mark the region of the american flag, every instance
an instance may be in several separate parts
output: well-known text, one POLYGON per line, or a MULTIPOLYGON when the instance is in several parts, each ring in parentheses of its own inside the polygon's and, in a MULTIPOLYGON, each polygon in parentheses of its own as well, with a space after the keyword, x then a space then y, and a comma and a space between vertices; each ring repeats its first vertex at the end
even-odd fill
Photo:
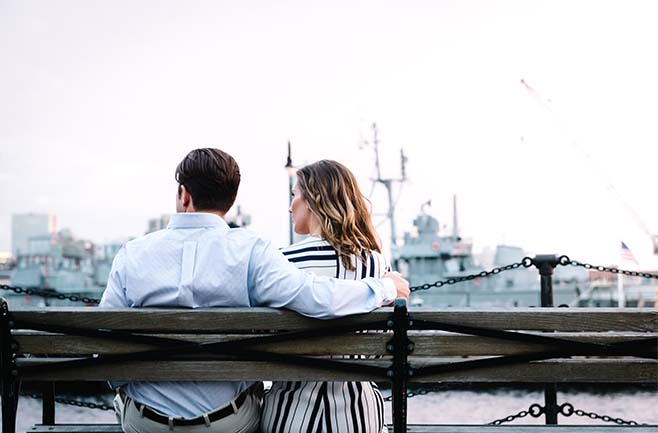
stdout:
POLYGON ((637 265, 639 264, 626 244, 622 241, 621 244, 621 258, 622 262, 631 262, 637 265))

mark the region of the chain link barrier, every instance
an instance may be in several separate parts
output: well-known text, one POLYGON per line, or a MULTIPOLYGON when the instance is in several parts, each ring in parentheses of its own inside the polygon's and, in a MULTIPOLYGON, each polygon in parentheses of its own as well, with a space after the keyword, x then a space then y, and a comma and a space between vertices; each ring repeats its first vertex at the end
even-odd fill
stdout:
POLYGON ((564 416, 567 417, 574 415, 583 417, 587 417, 591 419, 596 419, 621 425, 631 425, 635 426, 640 425, 649 425, 647 424, 640 424, 635 421, 630 421, 624 420, 620 418, 614 418, 607 415, 602 415, 592 412, 586 412, 582 410, 578 409, 574 409, 573 405, 569 403, 564 403, 558 407, 559 413, 564 416))
POLYGON ((658 279, 658 275, 644 272, 632 271, 624 270, 616 268, 601 266, 592 265, 588 263, 584 263, 573 260, 571 260, 567 255, 563 255, 558 258, 558 264, 564 266, 568 266, 581 267, 590 270, 594 270, 602 272, 606 272, 616 274, 654 279, 658 279))
MULTIPOLYGON (((466 281, 470 281, 479 278, 484 278, 493 276, 509 270, 517 269, 521 267, 528 268, 532 267, 535 263, 534 259, 530 257, 524 257, 521 261, 500 267, 496 267, 488 271, 483 271, 479 273, 456 277, 445 280, 440 280, 433 283, 426 283, 421 285, 409 287, 411 292, 423 290, 428 290, 434 287, 439 288, 447 285, 451 285, 466 281)), ((567 255, 563 255, 558 258, 558 264, 562 266, 570 266, 581 267, 589 270, 593 270, 615 274, 620 274, 629 276, 658 279, 658 275, 645 272, 632 271, 580 262, 570 259, 567 255)))
POLYGON ((535 418, 539 417, 545 413, 545 408, 537 403, 530 405, 528 409, 519 412, 515 414, 510 415, 500 419, 494 420, 486 425, 500 425, 506 423, 529 416, 529 415, 535 418))
MULTIPOLYGON (((575 415, 589 418, 593 420, 599 420, 610 423, 614 423, 618 425, 627 425, 632 426, 647 425, 649 424, 641 424, 635 421, 630 421, 619 418, 615 418, 607 415, 601 415, 594 412, 587 412, 579 409, 575 409, 571 403, 565 403, 558 406, 558 414, 568 417, 575 415)), ((492 421, 487 425, 499 425, 529 416, 537 418, 545 413, 545 407, 535 403, 531 405, 528 409, 506 417, 492 421)))
POLYGON ((51 290, 46 291, 41 289, 29 288, 14 287, 3 284, 0 285, 0 289, 13 292, 17 294, 22 294, 26 296, 36 296, 53 299, 66 300, 73 302, 80 302, 88 304, 99 304, 101 300, 88 297, 75 295, 68 295, 51 290))
MULTIPOLYGON (((506 271, 517 269, 521 267, 526 268, 531 268, 534 264, 534 259, 530 257, 524 257, 521 261, 504 266, 494 268, 488 271, 482 271, 476 274, 461 276, 410 287, 410 291, 413 292, 457 284, 462 282, 474 280, 478 278, 485 278, 494 276, 506 271)), ((60 300, 68 300, 72 302, 81 302, 89 304, 98 304, 101 300, 88 297, 73 295, 67 295, 53 291, 47 291, 39 289, 14 287, 2 284, 0 289, 15 292, 13 293, 48 298, 54 298, 60 300)), ((590 270, 594 270, 616 274, 654 279, 658 279, 658 275, 644 272, 624 270, 611 267, 599 266, 572 260, 567 255, 561 255, 558 260, 558 265, 580 267, 590 270)))
MULTIPOLYGON (((92 409, 96 409, 106 411, 114 410, 113 405, 109 405, 104 403, 97 403, 61 398, 55 398, 55 402, 61 404, 92 409)), ((38 394, 30 393, 21 393, 21 397, 27 397, 39 400, 42 400, 42 396, 38 394)))
MULTIPOLYGON (((415 390, 408 390, 405 397, 410 398, 421 395, 426 395, 432 393, 446 391, 454 388, 454 386, 440 385, 436 385, 432 386, 426 386, 422 388, 419 388, 415 390)), ((389 402, 393 401, 393 395, 388 396, 383 398, 384 401, 389 402)))
MULTIPOLYGON (((618 425, 629 425, 636 426, 649 424, 641 424, 635 421, 616 418, 606 415, 601 415, 594 412, 587 412, 579 409, 575 409, 573 405, 568 402, 558 406, 558 413, 566 417, 569 417, 574 415, 610 423, 614 423, 618 425)), ((530 416, 537 418, 541 416, 545 413, 545 408, 536 403, 531 405, 528 409, 490 422, 486 425, 499 425, 530 416)), ((54 398, 56 403, 73 406, 106 411, 114 410, 113 405, 61 398, 54 398)), ((425 395, 435 392, 444 391, 451 388, 447 386, 434 386, 432 387, 427 387, 407 392, 407 398, 411 398, 420 395, 425 395)), ((42 396, 38 394, 30 393, 21 393, 21 396, 41 400, 42 396)), ((388 402, 392 401, 392 396, 388 396, 383 399, 388 402)))
POLYGON ((413 292, 421 290, 428 290, 434 287, 439 288, 447 285, 451 285, 466 281, 470 281, 479 278, 484 278, 493 276, 505 271, 516 269, 520 267, 528 268, 532 266, 534 263, 533 259, 529 257, 525 257, 519 262, 500 267, 496 267, 488 271, 483 271, 479 273, 469 275, 450 278, 446 280, 440 280, 433 283, 427 283, 417 286, 410 287, 410 291, 413 292))

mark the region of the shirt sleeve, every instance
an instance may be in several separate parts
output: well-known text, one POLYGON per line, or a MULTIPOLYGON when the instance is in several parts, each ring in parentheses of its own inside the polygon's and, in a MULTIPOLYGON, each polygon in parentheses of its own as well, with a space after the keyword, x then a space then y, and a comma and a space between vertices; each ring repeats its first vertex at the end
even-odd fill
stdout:
POLYGON ((283 255, 268 242, 259 239, 253 247, 250 258, 248 276, 248 286, 251 306, 264 306, 289 309, 310 317, 327 319, 349 315, 369 312, 378 307, 391 303, 395 298, 397 293, 393 280, 368 278, 359 281, 341 280, 315 275, 302 271, 289 262, 283 255))
POLYGON ((125 246, 123 246, 114 258, 107 285, 98 307, 112 307, 116 308, 127 307, 131 307, 126 297, 125 276, 124 268, 125 266, 125 246))
MULTIPOLYGON (((98 307, 112 308, 130 307, 126 297, 125 284, 125 274, 124 270, 125 260, 125 246, 123 246, 114 258, 107 285, 98 307)), ((130 382, 120 381, 108 381, 109 386, 114 389, 124 385, 130 382)))

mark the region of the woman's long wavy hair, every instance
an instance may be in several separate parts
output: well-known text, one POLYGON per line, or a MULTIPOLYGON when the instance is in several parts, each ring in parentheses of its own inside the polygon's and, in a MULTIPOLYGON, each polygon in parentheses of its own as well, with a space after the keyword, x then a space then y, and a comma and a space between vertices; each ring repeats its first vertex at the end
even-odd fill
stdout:
POLYGON ((321 236, 338 252, 344 266, 350 270, 355 270, 355 266, 351 259, 352 255, 360 258, 365 265, 371 251, 381 252, 381 247, 371 220, 366 198, 362 195, 355 178, 351 171, 338 162, 330 160, 321 160, 297 170, 298 186, 312 213, 319 219, 321 227, 321 236))

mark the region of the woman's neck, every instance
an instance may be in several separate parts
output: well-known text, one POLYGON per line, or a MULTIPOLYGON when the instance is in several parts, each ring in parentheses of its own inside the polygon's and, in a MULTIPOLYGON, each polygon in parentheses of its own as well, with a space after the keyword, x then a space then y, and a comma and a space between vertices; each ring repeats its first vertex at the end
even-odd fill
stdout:
POLYGON ((321 238, 322 238, 322 234, 321 225, 317 218, 311 218, 311 220, 309 223, 309 235, 314 237, 321 238))

